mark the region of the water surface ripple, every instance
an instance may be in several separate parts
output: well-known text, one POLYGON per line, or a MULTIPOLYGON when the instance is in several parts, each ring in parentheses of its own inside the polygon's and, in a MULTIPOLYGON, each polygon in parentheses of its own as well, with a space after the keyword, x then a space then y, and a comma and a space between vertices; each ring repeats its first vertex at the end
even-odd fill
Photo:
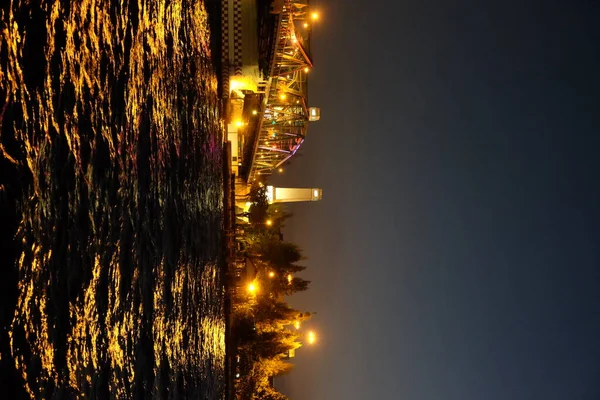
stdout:
POLYGON ((19 207, 20 222, 17 237, 22 248, 18 257, 18 300, 9 332, 11 356, 31 398, 169 398, 222 398, 224 349, 223 287, 219 273, 222 217, 221 129, 217 108, 217 84, 211 65, 207 15, 202 1, 130 0, 115 1, 85 0, 33 2, 16 0, 3 7, 0 58, 3 157, 25 176, 24 194, 19 207))

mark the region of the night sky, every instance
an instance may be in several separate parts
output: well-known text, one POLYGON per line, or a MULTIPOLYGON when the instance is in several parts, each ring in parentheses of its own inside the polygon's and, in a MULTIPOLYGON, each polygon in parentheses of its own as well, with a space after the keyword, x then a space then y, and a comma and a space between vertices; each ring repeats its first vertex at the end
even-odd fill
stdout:
POLYGON ((322 187, 325 194, 322 202, 295 206, 284 237, 301 245, 307 257, 304 278, 312 280, 311 289, 290 299, 295 307, 319 312, 310 323, 320 336, 319 346, 298 349, 295 370, 277 381, 277 386, 293 399, 514 400, 600 400, 600 2, 591 0, 539 1, 382 1, 323 0, 311 2, 323 15, 313 33, 310 105, 322 107, 322 120, 312 125, 302 151, 273 183, 283 186, 322 187))

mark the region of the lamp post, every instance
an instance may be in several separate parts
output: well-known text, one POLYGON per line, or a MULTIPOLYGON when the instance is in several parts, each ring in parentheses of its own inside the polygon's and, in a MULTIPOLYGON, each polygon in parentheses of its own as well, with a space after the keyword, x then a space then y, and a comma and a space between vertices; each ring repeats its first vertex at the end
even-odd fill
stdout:
POLYGON ((253 282, 249 284, 247 290, 248 288, 248 292, 252 295, 256 293, 257 289, 257 285, 253 282))

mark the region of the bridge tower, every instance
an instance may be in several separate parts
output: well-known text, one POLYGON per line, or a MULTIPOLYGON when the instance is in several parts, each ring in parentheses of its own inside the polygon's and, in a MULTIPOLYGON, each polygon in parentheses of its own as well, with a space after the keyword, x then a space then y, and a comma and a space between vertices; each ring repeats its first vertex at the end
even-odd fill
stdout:
POLYGON ((267 186, 267 197, 270 204, 277 203, 295 202, 314 201, 318 201, 322 199, 322 189, 318 188, 283 188, 271 186, 267 186))

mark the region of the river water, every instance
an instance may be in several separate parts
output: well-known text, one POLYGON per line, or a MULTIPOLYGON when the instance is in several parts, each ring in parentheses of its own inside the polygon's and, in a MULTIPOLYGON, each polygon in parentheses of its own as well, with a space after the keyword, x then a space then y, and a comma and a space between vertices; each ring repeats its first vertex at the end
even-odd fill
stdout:
POLYGON ((2 8, 0 87, 3 177, 0 188, 3 206, 13 205, 15 222, 0 227, 13 242, 2 244, 12 252, 15 267, 14 300, 4 295, 2 371, 13 370, 16 380, 11 382, 30 398, 96 398, 100 399, 159 398, 222 398, 224 389, 225 325, 221 274, 222 218, 222 131, 218 111, 217 81, 213 72, 207 14, 202 1, 168 0, 71 0, 36 2, 14 0, 2 8))

